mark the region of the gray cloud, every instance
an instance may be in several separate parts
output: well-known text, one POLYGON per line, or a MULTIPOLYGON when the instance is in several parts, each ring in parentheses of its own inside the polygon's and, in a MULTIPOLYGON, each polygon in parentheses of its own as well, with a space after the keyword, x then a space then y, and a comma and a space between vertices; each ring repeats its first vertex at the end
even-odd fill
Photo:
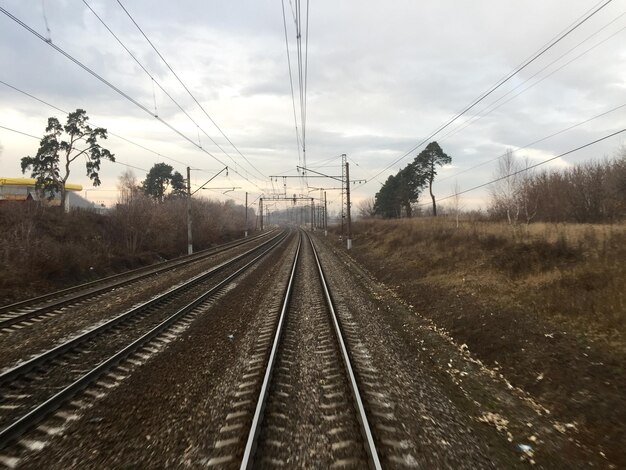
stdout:
MULTIPOLYGON (((354 171, 365 178, 379 172, 461 109, 591 7, 585 0, 544 2, 444 1, 427 3, 402 0, 386 3, 369 1, 355 2, 318 1, 311 4, 308 83, 307 156, 312 163, 345 152, 359 164, 354 171)), ((140 0, 124 4, 215 120, 245 155, 267 175, 294 170, 298 162, 280 2, 241 1, 237 2, 155 1, 140 0)), ((520 146, 623 103, 626 86, 626 47, 621 33, 467 128, 444 138, 444 134, 484 108, 482 103, 436 138, 453 158, 454 169, 444 171, 447 175, 498 156, 507 147, 520 146)), ((0 57, 4 58, 0 78, 66 109, 86 108, 94 122, 194 167, 219 167, 219 163, 150 117, 2 15, 0 19, 0 57)), ((45 2, 52 40, 152 111, 154 90, 149 79, 81 2, 64 1, 45 2)), ((228 143, 197 107, 115 2, 93 1, 89 3, 178 102, 225 149, 228 143)), ((41 133, 48 115, 59 114, 0 85, 0 125, 13 124, 26 132, 41 133)), ((556 47, 484 102, 485 107, 623 12, 617 3, 610 5, 556 47)), ((537 145, 531 152, 555 155, 626 125, 626 109, 537 145)), ((159 115, 196 141, 222 161, 233 163, 157 89, 155 93, 159 115)), ((0 174, 15 174, 19 169, 19 156, 34 149, 32 141, 1 131, 0 138, 5 148, 0 161, 0 174)), ((147 168, 162 158, 113 138, 107 142, 121 161, 147 168)), ((45 32, 41 3, 7 0, 2 5, 41 33, 45 32)), ((626 26, 626 16, 537 77, 535 81, 575 55, 626 26)), ((572 156, 568 162, 610 154, 624 139, 617 138, 572 156)), ((486 165, 458 177, 463 188, 487 181, 494 165, 486 165)), ((113 186, 122 167, 111 164, 102 169, 106 186, 113 186)), ((295 39, 289 5, 286 1, 292 64, 295 73, 295 39)), ((379 183, 373 182, 356 191, 362 197, 375 192, 379 183)), ((242 173, 245 164, 232 147, 227 150, 236 160, 242 173)), ((412 155, 381 175, 380 179, 408 163, 412 155)), ((444 193, 454 182, 446 179, 437 190, 444 193)))

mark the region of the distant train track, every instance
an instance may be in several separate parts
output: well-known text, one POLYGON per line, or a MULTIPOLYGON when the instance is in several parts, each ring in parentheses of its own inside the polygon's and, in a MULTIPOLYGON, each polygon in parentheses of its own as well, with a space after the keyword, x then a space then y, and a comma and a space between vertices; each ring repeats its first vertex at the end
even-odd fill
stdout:
POLYGON ((247 363, 245 372, 235 394, 235 401, 220 431, 207 466, 233 465, 239 461, 240 469, 281 467, 368 468, 380 469, 381 465, 348 351, 323 270, 313 242, 308 235, 302 234, 294 257, 279 315, 267 319, 265 326, 258 331, 254 354, 247 363))
POLYGON ((223 293, 236 278, 254 266, 271 251, 280 245, 288 236, 288 232, 281 232, 254 248, 200 274, 180 285, 38 355, 0 373, 0 449, 4 448, 106 373, 110 375, 121 362, 144 351, 150 354, 150 343, 168 335, 168 331, 176 324, 188 324, 199 312, 208 307, 215 297, 223 293))
POLYGON ((177 268, 192 263, 204 260, 210 257, 236 247, 251 243, 267 237, 270 231, 253 237, 237 240, 189 255, 151 265, 100 279, 18 302, 0 307, 0 330, 6 329, 15 325, 28 326, 33 322, 39 322, 46 318, 60 314, 65 308, 106 295, 110 291, 177 268))

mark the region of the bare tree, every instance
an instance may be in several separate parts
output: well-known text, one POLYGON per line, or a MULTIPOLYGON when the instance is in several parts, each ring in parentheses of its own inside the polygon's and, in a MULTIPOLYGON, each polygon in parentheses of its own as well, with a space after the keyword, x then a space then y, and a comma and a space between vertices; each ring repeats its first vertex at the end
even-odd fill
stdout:
POLYGON ((523 163, 522 172, 517 176, 519 177, 517 183, 519 187, 517 192, 518 204, 523 215, 527 231, 530 223, 536 215, 540 196, 538 192, 534 191, 533 182, 535 178, 534 172, 531 168, 531 163, 527 156, 525 157, 523 163))
POLYGON ((498 161, 498 165, 494 177, 497 181, 491 185, 490 190, 492 202, 492 210, 496 215, 505 216, 509 224, 514 227, 517 225, 520 213, 519 193, 520 189, 520 179, 519 172, 521 168, 519 162, 517 162, 511 149, 507 149, 506 153, 498 161))
POLYGON ((359 202, 357 206, 358 213, 360 218, 365 218, 363 219, 372 218, 375 216, 375 198, 371 197, 359 202))
POLYGON ((137 178, 132 169, 128 169, 119 176, 117 185, 118 193, 118 204, 130 204, 137 196, 140 191, 140 188, 138 184, 137 178))
POLYGON ((457 180, 453 187, 453 196, 452 201, 453 209, 455 214, 456 228, 460 227, 459 226, 459 216, 462 209, 461 200, 461 194, 460 196, 461 189, 457 180))

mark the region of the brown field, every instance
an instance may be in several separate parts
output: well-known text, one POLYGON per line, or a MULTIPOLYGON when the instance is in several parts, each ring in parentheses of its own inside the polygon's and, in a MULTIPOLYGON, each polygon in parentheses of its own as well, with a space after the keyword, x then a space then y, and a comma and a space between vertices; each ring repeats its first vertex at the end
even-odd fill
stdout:
POLYGON ((626 464, 626 456, 620 443, 626 428, 626 406, 624 398, 626 346, 626 225, 533 224, 514 228, 504 223, 461 221, 458 228, 453 220, 442 218, 420 218, 388 221, 372 220, 355 223, 353 256, 380 280, 392 287, 419 312, 450 332, 459 344, 466 344, 475 356, 502 372, 514 385, 521 387, 549 407, 557 418, 576 427, 581 442, 594 446, 606 454, 611 462, 626 464))

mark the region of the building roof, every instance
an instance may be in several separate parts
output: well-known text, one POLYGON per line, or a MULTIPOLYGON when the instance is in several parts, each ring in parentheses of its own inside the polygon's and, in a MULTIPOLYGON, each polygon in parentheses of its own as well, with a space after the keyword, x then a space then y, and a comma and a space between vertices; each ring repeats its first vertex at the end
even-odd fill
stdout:
MULTIPOLYGON (((32 178, 10 178, 0 177, 0 186, 35 186, 36 180, 32 178)), ((65 189, 73 191, 82 191, 83 188, 82 185, 77 184, 65 183, 65 189)))

